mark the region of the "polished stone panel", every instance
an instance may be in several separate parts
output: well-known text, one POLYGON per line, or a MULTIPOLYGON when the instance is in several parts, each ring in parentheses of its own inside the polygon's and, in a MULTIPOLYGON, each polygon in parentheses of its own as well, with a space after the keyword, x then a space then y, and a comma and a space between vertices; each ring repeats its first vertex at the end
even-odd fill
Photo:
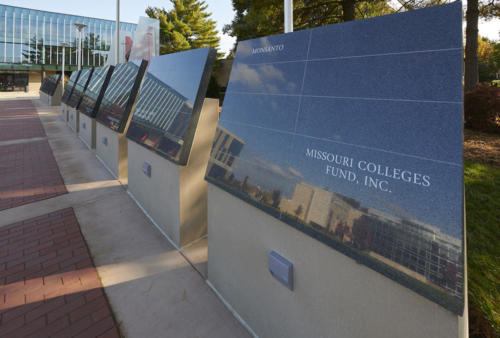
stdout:
POLYGON ((208 48, 202 48, 193 50, 154 57, 149 64, 140 92, 128 132, 126 137, 141 145, 157 153, 161 156, 178 164, 185 165, 189 157, 191 146, 196 129, 216 54, 215 50, 208 48))
POLYGON ((68 83, 65 84, 64 91, 63 95, 61 99, 62 102, 67 104, 68 101, 73 92, 73 89, 81 73, 81 71, 74 71, 70 76, 68 83))
POLYGON ((147 66, 148 61, 142 60, 137 60, 118 64, 115 68, 112 74, 107 87, 104 91, 101 102, 97 109, 96 121, 119 133, 123 132, 128 121, 131 110, 136 100, 140 84, 147 66))
POLYGON ((42 92, 49 95, 49 96, 53 96, 61 78, 61 73, 56 73, 58 74, 51 75, 44 78, 41 85, 40 90, 42 92))
POLYGON ((93 72, 89 76, 85 84, 83 81, 83 74, 81 77, 82 82, 77 83, 75 90, 81 89, 81 93, 83 93, 79 102, 76 102, 77 108, 80 112, 85 114, 90 117, 95 118, 102 100, 103 96, 115 67, 113 66, 102 66, 104 67, 92 68, 93 72))
POLYGON ((462 7, 458 3, 240 42, 237 50, 207 171, 207 180, 273 216, 458 314, 462 313, 464 296, 462 118, 462 7))
POLYGON ((86 90, 92 78, 95 68, 88 69, 82 69, 78 78, 73 87, 73 91, 67 101, 68 106, 78 109, 83 98, 86 90))

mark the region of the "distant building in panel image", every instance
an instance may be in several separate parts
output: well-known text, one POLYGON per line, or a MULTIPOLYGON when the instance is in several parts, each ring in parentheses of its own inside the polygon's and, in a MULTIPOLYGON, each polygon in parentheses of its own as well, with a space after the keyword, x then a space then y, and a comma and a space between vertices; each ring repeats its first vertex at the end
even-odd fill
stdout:
POLYGON ((141 108, 135 110, 134 117, 135 123, 143 124, 151 128, 156 129, 165 136, 181 145, 184 136, 189 125, 193 104, 184 96, 153 75, 148 73, 141 87, 141 94, 136 106, 141 108))
MULTIPOLYGON (((104 65, 115 33, 115 21, 32 9, 5 5, 0 5, 0 89, 9 90, 15 82, 25 81, 31 90, 39 89, 43 77, 62 71, 63 47, 65 54, 65 70, 69 72, 77 69, 77 57, 76 52, 79 39, 79 33, 74 24, 83 24, 87 25, 82 30, 82 68, 87 68, 104 65), (67 43, 64 48, 61 43, 67 43)), ((137 25, 132 23, 120 22, 120 31, 133 38, 137 25)))
POLYGON ((244 146, 245 142, 240 138, 219 125, 217 128, 216 133, 211 152, 207 169, 208 176, 221 179, 227 181, 232 179, 233 169, 236 163, 236 160, 244 146))
POLYGON ((372 208, 363 208, 357 201, 309 184, 302 181, 296 185, 294 193, 291 199, 281 199, 279 206, 280 210, 293 216, 317 230, 336 237, 347 245, 351 245, 369 253, 370 256, 423 282, 429 284, 429 281, 455 296, 462 297, 463 283, 461 248, 461 243, 459 239, 444 233, 437 227, 414 220, 401 218, 372 208))

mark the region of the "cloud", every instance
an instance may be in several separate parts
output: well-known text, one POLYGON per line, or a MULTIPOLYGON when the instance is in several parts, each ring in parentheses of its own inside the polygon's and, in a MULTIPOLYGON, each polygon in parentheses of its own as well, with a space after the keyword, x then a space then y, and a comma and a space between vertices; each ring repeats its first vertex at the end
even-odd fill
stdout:
POLYGON ((288 170, 291 174, 300 179, 303 179, 304 177, 301 173, 294 169, 290 167, 289 166, 288 170))
POLYGON ((301 173, 290 167, 286 169, 281 168, 277 165, 270 163, 264 160, 254 156, 253 161, 254 165, 260 169, 282 177, 290 180, 301 179, 304 177, 301 173))
POLYGON ((289 88, 291 83, 288 83, 283 73, 273 65, 269 65, 265 64, 261 65, 254 65, 250 66, 246 64, 237 64, 233 66, 231 77, 231 82, 235 83, 239 83, 245 87, 253 91, 277 93, 280 88, 289 88))

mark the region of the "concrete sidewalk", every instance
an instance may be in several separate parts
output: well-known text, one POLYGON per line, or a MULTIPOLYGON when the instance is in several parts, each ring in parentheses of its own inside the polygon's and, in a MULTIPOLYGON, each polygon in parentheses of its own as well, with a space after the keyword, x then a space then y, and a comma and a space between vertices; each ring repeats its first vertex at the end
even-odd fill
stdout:
MULTIPOLYGON (((37 110, 68 193, 36 202, 0 211, 0 228, 19 221, 69 207, 73 208, 90 251, 121 332, 126 337, 248 337, 249 333, 231 314, 207 285, 202 277, 178 251, 160 234, 127 194, 126 187, 112 177, 93 154, 59 117, 59 107, 44 107, 36 100, 37 110)), ((206 254, 203 247, 193 246, 190 250, 195 264, 202 266, 206 263, 206 254)))

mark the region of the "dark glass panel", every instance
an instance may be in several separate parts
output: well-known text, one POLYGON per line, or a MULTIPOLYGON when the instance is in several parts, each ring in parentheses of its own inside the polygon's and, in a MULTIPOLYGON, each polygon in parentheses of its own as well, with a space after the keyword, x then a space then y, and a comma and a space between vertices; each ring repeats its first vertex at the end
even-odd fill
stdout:
MULTIPOLYGON (((99 106, 112 73, 114 69, 114 66, 104 66, 106 67, 92 68, 85 82, 85 75, 82 73, 79 80, 76 85, 74 92, 78 90, 78 94, 82 96, 79 102, 75 102, 76 108, 81 112, 91 117, 95 117, 99 106)), ((73 100, 73 94, 72 96, 72 102, 73 100)))
POLYGON ((60 83, 61 76, 61 72, 56 74, 45 77, 43 81, 42 82, 40 90, 41 91, 49 95, 50 96, 54 95, 55 91, 57 87, 60 83))
POLYGON ((140 92, 128 132, 127 137, 168 159, 182 164, 189 155, 190 147, 205 95, 211 70, 215 57, 215 51, 209 48, 193 50, 154 57, 148 67, 140 92), (187 133, 189 126, 193 126, 189 135, 187 133))
POLYGON ((143 60, 138 60, 129 62, 118 64, 114 70, 104 94, 102 102, 98 108, 98 112, 96 120, 111 129, 120 133, 124 131, 125 126, 128 121, 130 112, 138 94, 139 87, 147 65, 147 61, 143 60))
POLYGON ((73 87, 74 89, 75 84, 78 80, 81 73, 81 71, 73 71, 71 75, 67 84, 65 84, 64 92, 61 100, 63 103, 67 103, 73 92, 73 87))

